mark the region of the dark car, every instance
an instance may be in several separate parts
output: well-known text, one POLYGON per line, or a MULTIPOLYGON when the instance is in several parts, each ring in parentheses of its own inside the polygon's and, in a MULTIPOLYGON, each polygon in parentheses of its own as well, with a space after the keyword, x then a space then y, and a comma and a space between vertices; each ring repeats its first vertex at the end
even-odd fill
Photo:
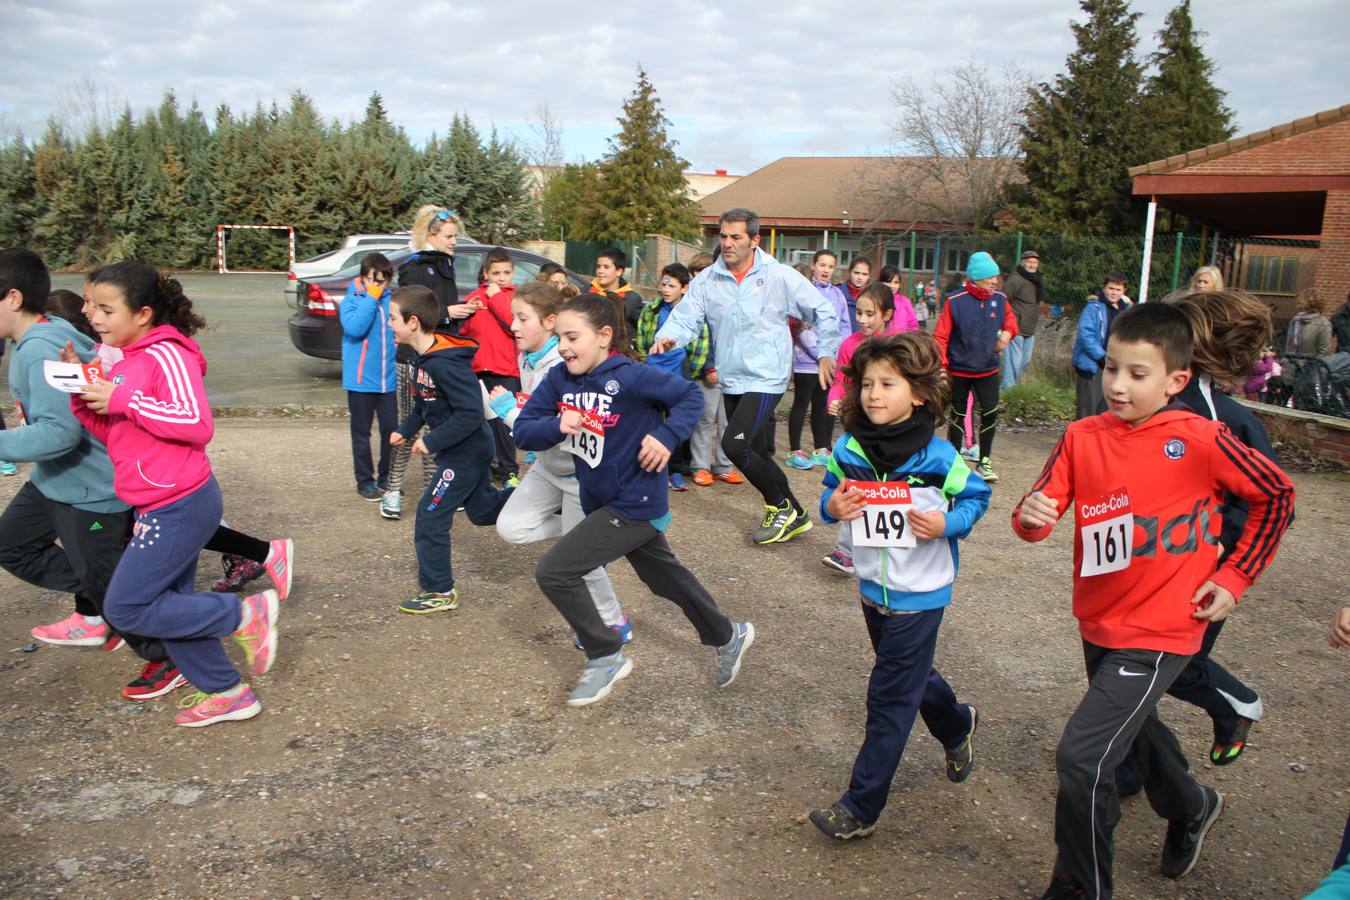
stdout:
MULTIPOLYGON (((361 273, 357 264, 330 276, 297 282, 298 311, 288 320, 289 335, 294 346, 304 354, 323 359, 340 360, 342 331, 338 315, 338 309, 352 280, 361 273)), ((478 277, 485 256, 492 246, 461 242, 455 249, 454 266, 459 297, 463 298, 478 287, 478 277)), ((515 248, 507 248, 515 267, 514 284, 522 284, 535 280, 540 267, 552 261, 543 256, 515 248)), ((409 248, 384 253, 396 267, 413 252, 409 248)), ((568 270, 568 280, 582 291, 589 290, 589 281, 568 270)))

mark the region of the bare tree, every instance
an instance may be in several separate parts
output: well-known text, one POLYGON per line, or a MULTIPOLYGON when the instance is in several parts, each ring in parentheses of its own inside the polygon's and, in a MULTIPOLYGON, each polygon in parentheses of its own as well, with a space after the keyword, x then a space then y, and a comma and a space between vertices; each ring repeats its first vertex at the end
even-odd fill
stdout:
POLYGON ((100 88, 92 76, 86 73, 79 80, 66 84, 56 119, 68 135, 78 138, 95 131, 104 132, 110 130, 117 116, 126 104, 125 99, 112 90, 100 88))
POLYGON ((892 99, 897 111, 891 130, 895 144, 894 174, 879 187, 881 207, 910 211, 903 219, 924 219, 958 228, 987 226, 1001 209, 1007 184, 1020 176, 1019 129, 1032 78, 1012 63, 1004 67, 1001 76, 992 75, 984 64, 971 59, 949 69, 923 89, 908 75, 892 83, 892 99))
POLYGON ((535 119, 530 125, 531 138, 524 143, 523 149, 527 160, 535 169, 538 189, 541 193, 546 188, 549 180, 563 168, 565 161, 563 146, 563 130, 549 104, 545 101, 536 108, 535 119))

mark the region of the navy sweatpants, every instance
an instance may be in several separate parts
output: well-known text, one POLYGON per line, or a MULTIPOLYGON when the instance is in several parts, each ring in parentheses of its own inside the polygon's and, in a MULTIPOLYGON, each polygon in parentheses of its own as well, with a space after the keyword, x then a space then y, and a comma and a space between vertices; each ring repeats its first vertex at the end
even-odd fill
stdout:
POLYGON ((241 601, 237 594, 194 591, 194 584, 199 554, 222 520, 222 496, 214 475, 197 490, 167 506, 135 514, 131 538, 112 577, 104 601, 104 614, 115 629, 161 639, 175 664, 197 690, 214 694, 235 687, 241 677, 230 661, 220 641, 240 627, 241 601))
POLYGON ((921 715, 929 731, 946 748, 959 747, 973 725, 969 707, 959 703, 952 689, 932 665, 943 608, 904 615, 884 615, 868 603, 861 604, 876 658, 868 684, 866 737, 854 765, 849 788, 840 801, 860 821, 869 825, 877 820, 886 803, 894 776, 902 757, 917 714, 921 715))
POLYGON ((512 490, 498 490, 493 487, 487 461, 469 468, 454 468, 450 459, 438 456, 436 477, 429 482, 418 504, 414 532, 420 590, 428 592, 448 593, 454 586, 450 532, 457 507, 463 506, 471 522, 476 525, 494 525, 512 490))

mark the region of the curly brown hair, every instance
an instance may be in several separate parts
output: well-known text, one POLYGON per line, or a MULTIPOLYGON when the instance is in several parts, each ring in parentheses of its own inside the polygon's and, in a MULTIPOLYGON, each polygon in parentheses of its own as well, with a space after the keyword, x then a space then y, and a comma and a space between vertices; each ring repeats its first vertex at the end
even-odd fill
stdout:
POLYGON ((1230 290, 1192 291, 1169 297, 1166 302, 1182 311, 1189 322, 1194 339, 1191 367, 1220 382, 1233 382, 1246 379, 1272 338, 1272 316, 1269 308, 1255 296, 1245 291, 1230 290))
POLYGON ((943 370, 938 345, 931 335, 922 331, 911 331, 898 334, 879 335, 866 339, 859 344, 850 361, 842 370, 849 383, 841 408, 841 422, 846 430, 852 430, 861 412, 862 377, 871 363, 880 362, 887 364, 907 380, 915 399, 923 401, 933 416, 935 425, 942 425, 950 390, 948 377, 943 370))

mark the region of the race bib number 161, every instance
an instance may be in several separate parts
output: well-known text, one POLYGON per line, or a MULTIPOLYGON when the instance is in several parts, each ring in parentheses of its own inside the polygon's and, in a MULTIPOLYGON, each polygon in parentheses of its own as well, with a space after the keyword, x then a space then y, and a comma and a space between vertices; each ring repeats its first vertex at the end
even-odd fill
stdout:
POLYGON ((560 404, 560 411, 576 411, 582 415, 582 426, 577 433, 565 436, 561 445, 562 449, 576 456, 593 468, 598 465, 603 455, 604 443, 604 428, 598 416, 592 413, 567 404, 560 404))
POLYGON ((1080 575, 1086 577, 1120 571, 1129 567, 1131 559, 1134 525, 1128 494, 1123 487, 1100 497, 1077 501, 1077 523, 1081 537, 1083 551, 1080 575))

